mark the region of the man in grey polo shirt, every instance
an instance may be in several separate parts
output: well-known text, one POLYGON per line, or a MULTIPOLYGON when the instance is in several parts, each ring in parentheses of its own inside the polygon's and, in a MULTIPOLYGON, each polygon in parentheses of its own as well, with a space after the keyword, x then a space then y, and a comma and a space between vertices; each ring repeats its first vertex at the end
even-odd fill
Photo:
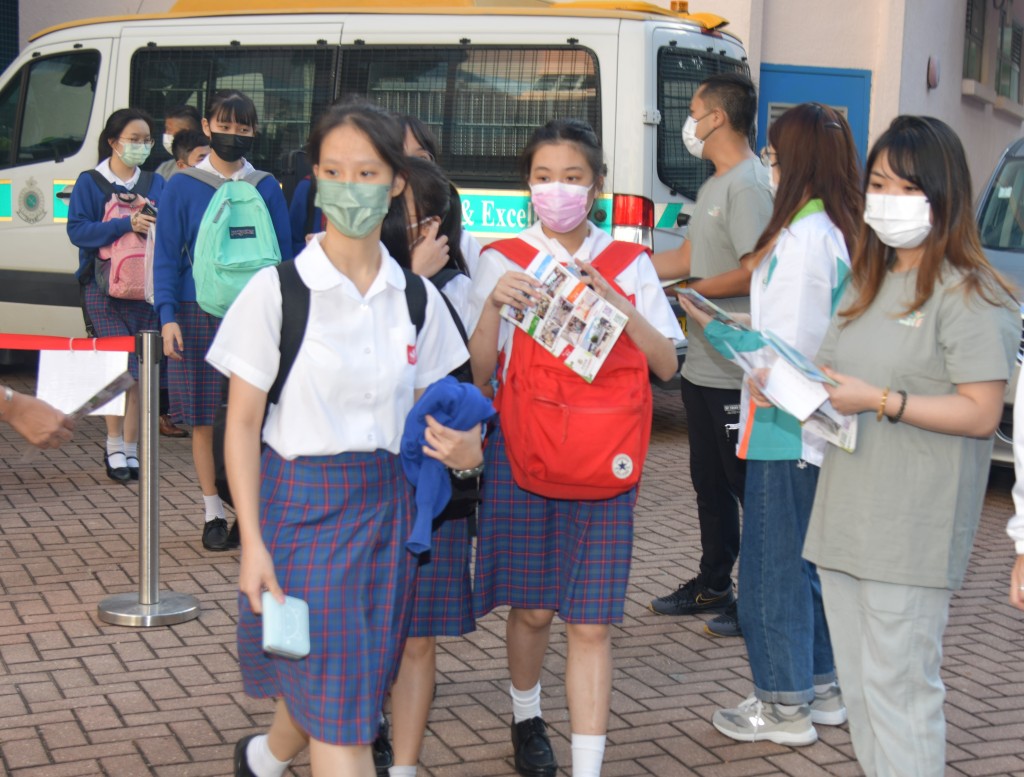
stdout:
MULTIPOLYGON (((712 162, 716 173, 701 186, 685 242, 676 250, 656 254, 654 260, 661 278, 696 277, 690 286, 729 312, 748 313, 750 272, 743 268, 739 260, 753 249, 772 213, 772 198, 769 172, 753 152, 748 141, 756 116, 756 91, 748 77, 738 74, 719 74, 704 81, 693 96, 682 137, 689 153, 712 162)), ((688 419, 691 479, 696 493, 702 550, 699 574, 669 594, 653 600, 649 606, 656 613, 670 615, 721 613, 705 626, 710 633, 722 636, 740 636, 731 574, 739 551, 739 512, 744 490, 744 462, 736 456, 742 371, 711 347, 699 325, 688 326, 688 352, 682 371, 682 397, 688 419)))

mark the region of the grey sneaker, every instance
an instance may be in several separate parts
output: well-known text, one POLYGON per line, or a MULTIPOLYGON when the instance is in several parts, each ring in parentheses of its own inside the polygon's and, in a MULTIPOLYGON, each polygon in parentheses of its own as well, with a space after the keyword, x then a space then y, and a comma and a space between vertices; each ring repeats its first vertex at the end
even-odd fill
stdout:
POLYGON ((736 602, 735 601, 727 607, 723 613, 710 620, 705 623, 705 632, 713 636, 726 637, 741 637, 742 633, 738 619, 736 602))
POLYGON ((677 590, 665 596, 652 600, 648 606, 651 611, 658 614, 675 616, 724 611, 735 599, 731 583, 724 591, 713 591, 705 586, 702 577, 698 575, 689 581, 679 586, 677 590))
POLYGON ((733 739, 746 742, 767 741, 789 746, 803 746, 812 744, 817 741, 818 735, 812 723, 809 705, 801 705, 791 716, 780 712, 778 705, 771 703, 763 703, 752 695, 736 708, 716 711, 711 722, 718 731, 733 739))
POLYGON ((815 691, 815 699, 810 703, 811 719, 814 724, 834 726, 841 725, 847 721, 847 711, 843 702, 841 691, 838 685, 834 683, 824 692, 815 691))

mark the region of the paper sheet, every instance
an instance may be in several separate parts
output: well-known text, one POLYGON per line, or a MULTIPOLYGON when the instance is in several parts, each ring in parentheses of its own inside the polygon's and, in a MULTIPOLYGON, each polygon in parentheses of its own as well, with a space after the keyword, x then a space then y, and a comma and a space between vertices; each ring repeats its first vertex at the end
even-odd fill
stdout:
MULTIPOLYGON (((37 396, 66 413, 72 413, 127 369, 129 354, 124 352, 82 351, 40 351, 37 383, 37 396)), ((117 398, 94 411, 89 415, 125 415, 125 394, 120 394, 117 398)))

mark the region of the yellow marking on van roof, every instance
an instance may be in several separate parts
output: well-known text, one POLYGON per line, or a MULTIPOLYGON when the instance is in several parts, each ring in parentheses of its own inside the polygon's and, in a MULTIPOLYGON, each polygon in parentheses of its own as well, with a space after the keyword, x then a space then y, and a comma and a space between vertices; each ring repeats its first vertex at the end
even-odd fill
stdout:
POLYGON ((169 12, 161 13, 122 15, 74 20, 49 27, 30 36, 29 40, 34 41, 49 33, 99 23, 162 21, 204 17, 309 14, 398 14, 419 13, 433 15, 487 15, 497 13, 510 15, 640 19, 658 17, 687 21, 709 30, 715 30, 727 25, 728 21, 713 14, 678 12, 640 0, 569 0, 561 3, 548 0, 382 0, 258 0, 178 0, 169 12))

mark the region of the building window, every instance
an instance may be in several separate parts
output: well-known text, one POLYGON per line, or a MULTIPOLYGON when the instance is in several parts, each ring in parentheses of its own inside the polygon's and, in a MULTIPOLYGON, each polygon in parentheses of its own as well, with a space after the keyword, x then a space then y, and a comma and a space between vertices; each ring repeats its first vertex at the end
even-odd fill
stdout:
POLYGON ((982 58, 985 23, 985 0, 967 0, 963 77, 970 80, 981 81, 982 71, 982 58))
POLYGON ((996 81, 995 85, 997 94, 1015 102, 1021 102, 1020 81, 1022 38, 1024 38, 1024 28, 1014 22, 1008 22, 1000 27, 1000 35, 997 56, 996 81))

